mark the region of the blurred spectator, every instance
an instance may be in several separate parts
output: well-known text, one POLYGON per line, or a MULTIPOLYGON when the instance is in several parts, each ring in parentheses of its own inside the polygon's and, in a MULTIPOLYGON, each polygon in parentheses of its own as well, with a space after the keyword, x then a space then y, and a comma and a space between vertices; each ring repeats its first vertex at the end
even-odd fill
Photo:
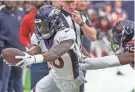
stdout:
POLYGON ((25 1, 24 4, 24 11, 26 14, 30 12, 30 10, 31 12, 33 8, 35 8, 33 4, 33 1, 25 1))
MULTIPOLYGON (((24 14, 25 13, 15 8, 15 6, 16 2, 10 1, 5 1, 4 4, 5 2, 5 7, 2 8, 0 12, 0 41, 2 44, 0 48, 4 49, 5 48, 17 48, 23 50, 24 50, 24 48, 21 44, 19 40, 19 36, 18 38, 20 24, 23 18, 24 14)), ((9 66, 3 62, 2 63, 1 67, 0 67, 2 71, 1 73, 0 71, 0 75, 2 79, 0 79, 2 83, 0 83, 1 84, 0 87, 2 87, 2 89, 0 89, 1 92, 23 92, 22 79, 22 70, 21 68, 12 66, 12 67, 9 66)))
POLYGON ((24 1, 16 1, 16 8, 22 11, 24 11, 24 1))
POLYGON ((34 28, 34 21, 33 23, 35 15, 38 8, 41 8, 39 7, 43 5, 43 1, 36 1, 34 2, 33 3, 33 4, 35 7, 30 13, 25 16, 22 22, 20 29, 20 34, 19 32, 20 36, 20 40, 22 44, 28 48, 31 48, 30 38, 33 33, 35 29, 34 28))
POLYGON ((101 16, 106 16, 109 21, 111 22, 112 20, 112 9, 113 11, 112 6, 110 2, 106 2, 105 5, 104 9, 103 10, 99 12, 99 16, 103 17, 101 16))
POLYGON ((92 27, 93 25, 96 29, 98 26, 99 22, 99 18, 97 10, 93 9, 88 9, 88 16, 91 21, 92 27))
MULTIPOLYGON (((20 36, 20 40, 23 45, 27 48, 27 50, 31 49, 32 46, 33 48, 33 45, 32 45, 30 40, 31 36, 35 30, 34 25, 34 20, 36 13, 37 9, 39 9, 44 3, 44 1, 33 1, 33 5, 35 6, 34 10, 33 8, 32 11, 25 16, 21 24, 19 36, 20 36)), ((30 70, 31 76, 30 80, 31 78, 31 89, 34 87, 39 80, 48 74, 48 72, 49 72, 47 63, 43 62, 44 63, 40 63, 31 65, 30 70)))
POLYGON ((53 1, 51 1, 53 6, 59 9, 63 8, 62 7, 61 1, 51 0, 53 1))
POLYGON ((112 6, 110 2, 107 2, 105 6, 105 7, 104 11, 107 18, 111 23, 112 19, 112 6))
POLYGON ((3 5, 3 1, 0 1, 0 6, 3 5))
POLYGON ((5 7, 5 5, 1 5, 0 8, 0 10, 5 7))
POLYGON ((0 11, 4 6, 5 8, 4 1, 0 1, 0 11))
POLYGON ((112 19, 113 23, 114 23, 120 20, 127 19, 128 17, 127 13, 122 7, 122 1, 120 0, 116 0, 114 6, 114 12, 112 14, 112 19))
POLYGON ((98 1, 91 1, 92 7, 94 9, 98 10, 100 13, 100 9, 102 11, 104 9, 105 5, 105 0, 104 1, 102 0, 103 1, 100 0, 98 1))
POLYGON ((90 1, 86 0, 81 0, 77 1, 77 6, 76 7, 79 11, 86 12, 87 14, 87 9, 88 9, 90 5, 90 1))
POLYGON ((99 20, 99 24, 97 30, 97 36, 98 40, 97 40, 92 44, 94 44, 93 48, 95 51, 95 56, 97 57, 101 57, 107 55, 113 54, 111 48, 110 49, 110 44, 108 38, 108 33, 110 29, 111 31, 111 27, 112 27, 110 22, 108 20, 106 16, 102 17, 100 17, 99 20))
POLYGON ((110 22, 108 20, 106 16, 102 17, 100 17, 99 20, 98 31, 97 36, 98 34, 97 38, 100 39, 101 39, 105 36, 107 36, 108 32, 111 28, 112 27, 110 22))

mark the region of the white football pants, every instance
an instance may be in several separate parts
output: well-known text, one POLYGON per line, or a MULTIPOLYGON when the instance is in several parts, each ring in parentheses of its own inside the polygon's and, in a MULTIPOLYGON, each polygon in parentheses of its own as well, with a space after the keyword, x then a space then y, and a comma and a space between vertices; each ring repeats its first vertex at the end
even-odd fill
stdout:
POLYGON ((80 85, 86 82, 84 79, 79 76, 74 80, 68 80, 60 79, 56 76, 50 72, 50 73, 39 81, 36 86, 31 92, 79 92, 80 88, 80 85))

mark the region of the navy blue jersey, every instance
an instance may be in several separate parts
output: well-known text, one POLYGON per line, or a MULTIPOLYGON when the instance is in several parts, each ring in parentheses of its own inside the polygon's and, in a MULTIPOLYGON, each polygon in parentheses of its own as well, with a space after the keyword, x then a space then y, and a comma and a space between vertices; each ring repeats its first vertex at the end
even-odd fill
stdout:
POLYGON ((19 38, 19 30, 21 22, 24 16, 24 12, 16 9, 12 12, 14 13, 9 13, 7 9, 6 8, 2 8, 0 12, 0 39, 1 45, 0 45, 1 47, 0 48, 5 48, 10 47, 17 48, 23 50, 24 50, 24 48, 21 44, 19 38))

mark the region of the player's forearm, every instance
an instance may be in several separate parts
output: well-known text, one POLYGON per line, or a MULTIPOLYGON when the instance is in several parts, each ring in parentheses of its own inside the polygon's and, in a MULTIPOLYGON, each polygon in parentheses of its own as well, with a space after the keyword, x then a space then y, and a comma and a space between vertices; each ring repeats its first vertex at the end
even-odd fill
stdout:
POLYGON ((96 58, 86 58, 85 61, 87 63, 81 63, 80 65, 80 69, 85 70, 90 70, 99 69, 111 67, 116 66, 120 66, 121 65, 119 60, 117 56, 115 55, 110 55, 112 56, 108 56, 96 58))
POLYGON ((97 33, 95 28, 94 27, 90 27, 85 24, 82 26, 81 25, 81 29, 82 29, 84 34, 88 39, 92 40, 96 40, 97 39, 96 35, 97 33))
POLYGON ((67 40, 69 41, 64 41, 62 42, 58 45, 53 48, 46 53, 43 54, 44 60, 44 61, 48 62, 53 61, 57 59, 64 54, 69 51, 71 46, 72 46, 73 42, 72 40, 67 40))
POLYGON ((121 64, 122 65, 129 64, 134 62, 134 53, 123 53, 118 55, 117 55, 121 64))

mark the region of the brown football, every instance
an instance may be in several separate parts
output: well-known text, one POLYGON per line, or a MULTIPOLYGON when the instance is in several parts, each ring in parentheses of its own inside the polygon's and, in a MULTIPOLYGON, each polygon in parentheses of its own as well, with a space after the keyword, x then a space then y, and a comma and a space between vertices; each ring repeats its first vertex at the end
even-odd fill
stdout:
POLYGON ((17 64, 20 60, 15 59, 15 56, 24 56, 26 54, 22 53, 24 52, 16 48, 5 48, 7 49, 3 49, 1 55, 2 53, 3 58, 11 65, 16 65, 16 62, 17 64))

